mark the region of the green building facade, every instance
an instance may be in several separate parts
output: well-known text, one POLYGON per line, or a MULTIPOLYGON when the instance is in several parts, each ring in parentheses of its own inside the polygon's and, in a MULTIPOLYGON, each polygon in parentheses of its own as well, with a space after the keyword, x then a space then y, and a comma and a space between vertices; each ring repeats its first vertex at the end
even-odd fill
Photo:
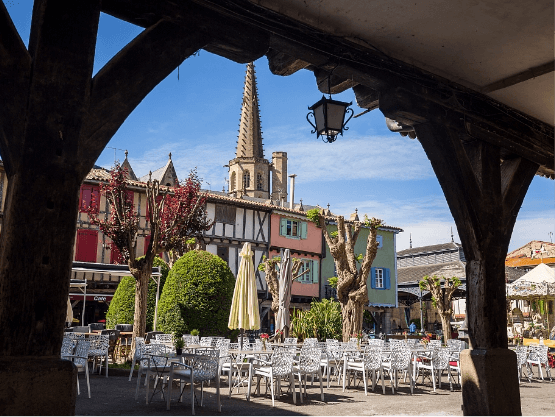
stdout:
MULTIPOLYGON (((388 226, 384 226, 379 228, 377 239, 379 243, 378 250, 369 275, 367 281, 369 304, 370 307, 390 307, 394 308, 398 306, 397 295, 397 274, 396 251, 396 236, 402 229, 388 226)), ((325 244, 325 255, 322 260, 321 265, 321 298, 330 298, 335 295, 335 291, 329 286, 328 278, 336 276, 335 264, 327 244, 325 244)), ((355 247, 355 254, 364 254, 369 233, 369 229, 363 226, 359 234, 355 247)), ((327 225, 328 232, 332 232, 337 230, 336 223, 327 225)))

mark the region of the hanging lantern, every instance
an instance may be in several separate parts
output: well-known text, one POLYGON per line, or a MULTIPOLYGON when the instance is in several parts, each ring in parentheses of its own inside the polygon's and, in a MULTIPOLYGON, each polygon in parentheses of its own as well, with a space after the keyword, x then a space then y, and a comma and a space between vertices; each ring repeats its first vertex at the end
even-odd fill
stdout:
POLYGON ((348 129, 346 126, 347 122, 352 118, 354 111, 349 107, 352 103, 343 102, 331 99, 331 93, 329 98, 322 96, 321 100, 309 107, 310 111, 307 116, 307 120, 314 129, 311 133, 316 133, 318 137, 322 136, 324 141, 330 143, 334 142, 338 134, 343 135, 343 131, 348 129), (350 112, 349 118, 345 121, 345 115, 350 112), (310 115, 314 118, 315 124, 309 119, 310 115))

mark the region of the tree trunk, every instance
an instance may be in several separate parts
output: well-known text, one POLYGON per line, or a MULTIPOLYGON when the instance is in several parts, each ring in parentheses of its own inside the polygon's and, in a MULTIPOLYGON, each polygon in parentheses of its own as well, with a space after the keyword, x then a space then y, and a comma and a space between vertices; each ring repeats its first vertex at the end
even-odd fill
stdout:
POLYGON ((451 339, 450 322, 451 314, 444 313, 440 313, 441 320, 442 324, 442 329, 444 338, 444 342, 445 344, 448 339, 451 339))
POLYGON ((342 325, 343 341, 348 342, 350 337, 354 337, 353 334, 357 334, 362 332, 362 318, 364 311, 364 304, 359 302, 354 301, 350 298, 345 305, 342 305, 342 325))
POLYGON ((144 270, 143 268, 136 279, 135 304, 133 334, 133 338, 140 337, 144 337, 146 332, 146 318, 147 304, 148 286, 151 273, 144 270))

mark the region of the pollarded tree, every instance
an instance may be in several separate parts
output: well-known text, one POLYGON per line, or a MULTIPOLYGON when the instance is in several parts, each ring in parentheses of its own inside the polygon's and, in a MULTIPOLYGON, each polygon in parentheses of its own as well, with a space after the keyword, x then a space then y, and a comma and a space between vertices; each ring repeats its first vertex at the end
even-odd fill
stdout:
POLYGON ((360 333, 362 329, 364 307, 368 302, 367 279, 377 252, 378 244, 376 239, 378 227, 382 225, 382 220, 374 218, 369 219, 365 214, 363 221, 345 222, 344 216, 336 216, 337 233, 329 233, 326 227, 326 219, 323 214, 316 209, 307 211, 307 215, 317 226, 322 228, 325 239, 335 263, 337 274, 337 297, 341 305, 342 317, 342 326, 343 340, 348 341, 350 335, 360 333), (364 255, 355 255, 354 249, 360 231, 363 225, 370 228, 364 255))
POLYGON ((450 318, 453 313, 452 306, 452 299, 455 291, 461 284, 461 280, 456 277, 448 278, 442 277, 440 278, 434 275, 433 277, 425 276, 419 283, 420 290, 427 290, 431 292, 433 305, 438 311, 441 317, 444 340, 447 340, 451 338, 450 325, 450 318), (444 282, 442 287, 441 283, 442 279, 444 282))
POLYGON ((202 237, 202 232, 209 229, 213 223, 207 219, 204 194, 200 192, 200 181, 193 170, 186 181, 178 187, 161 187, 157 180, 149 180, 146 185, 148 222, 150 230, 150 240, 144 256, 137 258, 137 240, 139 228, 139 216, 135 210, 127 189, 126 170, 117 164, 111 172, 111 178, 108 184, 102 184, 100 190, 110 204, 110 212, 103 220, 90 209, 88 213, 92 223, 99 226, 100 230, 112 240, 112 244, 119 250, 123 259, 127 263, 136 283, 133 337, 142 337, 146 329, 147 299, 148 285, 155 256, 162 251, 180 251, 190 237, 202 237))
MULTIPOLYGON (((265 272, 265 279, 267 283, 268 290, 272 296, 272 303, 271 308, 276 317, 279 309, 279 275, 278 266, 281 261, 281 257, 277 256, 272 258, 268 258, 264 255, 261 262, 258 267, 259 271, 265 272)), ((293 281, 309 271, 309 269, 301 270, 303 263, 300 259, 292 258, 292 277, 293 281)))

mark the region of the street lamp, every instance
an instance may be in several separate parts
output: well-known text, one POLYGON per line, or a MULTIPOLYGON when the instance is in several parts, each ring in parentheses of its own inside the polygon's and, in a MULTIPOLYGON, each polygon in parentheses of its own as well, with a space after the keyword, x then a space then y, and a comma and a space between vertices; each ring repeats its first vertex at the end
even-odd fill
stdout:
POLYGON ((338 101, 331 98, 330 78, 331 74, 328 77, 328 87, 329 99, 324 96, 316 103, 308 108, 311 112, 307 113, 307 120, 314 129, 310 133, 317 133, 317 137, 322 136, 323 142, 331 143, 335 141, 338 134, 343 135, 343 131, 349 129, 345 126, 353 116, 354 111, 349 107, 352 103, 338 101), (350 111, 350 117, 344 122, 345 116, 350 111), (315 124, 309 119, 310 115, 314 119, 315 124))

